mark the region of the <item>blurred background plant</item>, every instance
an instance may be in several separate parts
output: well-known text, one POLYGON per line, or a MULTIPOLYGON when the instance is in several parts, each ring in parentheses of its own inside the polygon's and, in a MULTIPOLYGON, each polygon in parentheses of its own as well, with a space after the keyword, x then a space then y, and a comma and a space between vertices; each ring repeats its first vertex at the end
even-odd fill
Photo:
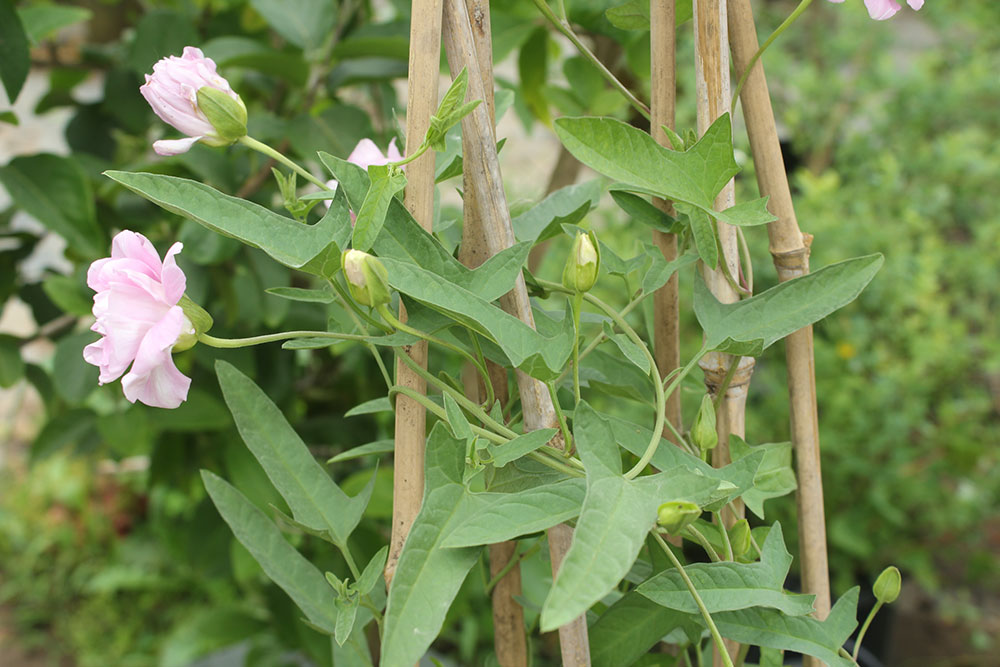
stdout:
MULTIPOLYGON (((144 233, 162 249, 180 239, 189 293, 215 316, 218 335, 326 326, 321 309, 260 290, 310 284, 262 254, 160 210, 100 176, 109 168, 183 175, 281 210, 281 199, 266 160, 241 147, 220 150, 200 146, 170 160, 154 156, 149 145, 167 131, 140 97, 138 87, 157 59, 197 44, 215 61, 249 107, 251 134, 314 166, 317 148, 345 158, 363 136, 383 147, 400 132, 396 117, 405 110, 408 2, 308 0, 293 13, 279 0, 92 1, 71 3, 21 2, 15 7, 31 46, 31 73, 19 96, 2 73, 11 102, 0 109, 0 263, 0 386, 0 595, 0 658, 14 647, 78 665, 186 665, 204 655, 247 665, 329 663, 329 643, 300 623, 290 603, 237 544, 206 498, 197 470, 204 467, 227 477, 265 511, 284 506, 236 434, 211 369, 220 356, 256 378, 322 460, 362 444, 391 438, 391 416, 382 402, 347 418, 348 409, 380 394, 380 373, 366 350, 347 342, 329 351, 281 351, 276 345, 226 352, 200 346, 177 357, 180 370, 194 378, 191 398, 177 411, 128 404, 117 385, 97 387, 97 369, 84 363, 80 351, 92 339, 86 269, 122 227, 144 233)), ((817 326, 816 348, 831 566, 838 592, 895 562, 910 582, 899 616, 936 594, 930 614, 908 619, 910 636, 895 623, 891 665, 926 659, 984 655, 997 629, 1000 548, 1000 327, 995 267, 1000 256, 1000 211, 993 192, 999 180, 1000 10, 994 3, 935 4, 874 24, 858 6, 817 3, 765 57, 803 229, 814 235, 813 267, 868 252, 884 252, 887 266, 858 302, 817 326), (920 634, 918 621, 947 634, 946 646, 920 648, 920 634)), ((510 138, 502 153, 512 202, 536 201, 555 167, 570 183, 577 177, 546 125, 552 114, 612 114, 642 124, 567 43, 545 28, 529 0, 494 4, 492 17, 499 84, 516 92, 499 134, 510 138)), ((648 97, 648 31, 614 26, 603 13, 613 2, 574 0, 570 15, 597 53, 641 97, 648 97)), ((436 648, 454 664, 491 664, 490 610, 475 605, 489 576, 472 573, 436 648)), ((772 353, 759 360, 751 387, 747 432, 754 443, 788 439, 783 354, 772 353)), ((587 220, 612 248, 628 258, 649 235, 605 199, 587 220)), ((364 561, 384 542, 391 505, 391 464, 379 466, 375 498, 357 537, 364 561)), ((694 126, 690 35, 681 27, 679 129, 694 126)), ((339 460, 331 470, 347 493, 357 492, 373 472, 376 456, 339 460)), ((544 549, 523 564, 529 621, 548 584, 544 549)), ((775 282, 762 229, 749 233, 759 290, 775 282)), ((457 197, 443 186, 439 234, 453 248, 457 197)), ((756 2, 761 34, 777 25, 795 3, 756 2)), ((557 237, 539 271, 557 280, 569 241, 557 237)), ((745 196, 755 188, 738 113, 735 136, 748 172, 738 178, 745 196)), ((767 505, 788 532, 794 528, 794 503, 790 497, 767 505)), ((307 535, 290 534, 315 563, 330 555, 307 535)), ((624 398, 636 398, 628 377, 584 378, 619 387, 624 398)), ((687 321, 684 341, 694 352, 700 333, 687 321)), ((332 304, 326 314, 334 321, 347 316, 332 304)), ((17 26, 0 20, 5 39, 17 26)))

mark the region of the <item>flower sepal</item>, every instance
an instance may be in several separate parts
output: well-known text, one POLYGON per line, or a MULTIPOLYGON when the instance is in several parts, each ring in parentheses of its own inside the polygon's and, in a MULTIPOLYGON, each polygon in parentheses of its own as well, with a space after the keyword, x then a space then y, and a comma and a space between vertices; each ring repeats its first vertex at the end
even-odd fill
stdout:
POLYGON ((197 90, 197 99, 198 107, 216 131, 215 136, 209 135, 202 139, 203 143, 212 146, 225 146, 235 142, 247 134, 247 110, 241 98, 237 95, 233 97, 224 91, 208 86, 203 86, 197 90))
POLYGON ((214 324, 214 320, 207 311, 184 294, 177 304, 184 311, 184 325, 180 335, 171 349, 172 353, 176 353, 188 350, 197 344, 201 335, 208 332, 214 324))

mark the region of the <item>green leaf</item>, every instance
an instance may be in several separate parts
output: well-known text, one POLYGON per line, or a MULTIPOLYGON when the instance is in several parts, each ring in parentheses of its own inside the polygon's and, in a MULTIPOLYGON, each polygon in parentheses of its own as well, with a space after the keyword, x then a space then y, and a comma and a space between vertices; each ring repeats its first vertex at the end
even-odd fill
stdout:
POLYGON ((494 466, 499 468, 536 450, 550 441, 558 431, 558 429, 551 428, 532 431, 519 436, 502 445, 490 444, 488 449, 492 456, 494 466))
POLYGON ((456 401, 450 394, 444 393, 444 405, 449 426, 455 438, 466 442, 474 438, 469 422, 456 401))
POLYGON ((261 566, 267 576, 286 592, 304 613, 311 624, 332 635, 336 628, 336 616, 333 595, 322 574, 285 540, 280 530, 240 492, 221 478, 204 469, 201 474, 206 488, 220 514, 232 530, 235 536, 261 566))
POLYGON ((382 573, 387 560, 388 552, 388 546, 383 546, 371 559, 359 577, 357 584, 357 590, 360 595, 367 595, 372 591, 381 579, 382 573))
POLYGON ((644 655, 666 635, 682 625, 695 626, 699 635, 702 628, 689 615, 662 607, 632 590, 606 610, 590 627, 588 632, 591 651, 591 659, 594 667, 619 667, 630 665, 644 655))
POLYGON ((635 366, 621 363, 621 357, 598 348, 581 361, 580 377, 582 382, 587 386, 598 391, 652 405, 653 399, 650 378, 635 366))
POLYGON ((874 277, 884 262, 883 256, 877 253, 832 264, 816 272, 784 282, 751 298, 731 304, 720 304, 700 279, 695 281, 695 313, 705 333, 705 345, 711 349, 738 355, 757 356, 766 348, 789 334, 815 322, 853 301, 874 277))
POLYGON ((521 85, 521 98, 535 116, 547 125, 551 125, 551 118, 543 91, 547 76, 548 52, 548 31, 545 27, 539 26, 522 45, 518 58, 518 67, 521 85))
POLYGON ((456 516, 461 514, 464 500, 470 497, 461 482, 464 463, 464 443, 451 437, 443 423, 438 422, 429 435, 426 448, 425 492, 420 511, 412 526, 400 556, 389 593, 382 640, 381 663, 387 665, 410 665, 418 661, 439 633, 450 605, 466 576, 479 557, 479 548, 443 549, 442 542, 456 516))
POLYGON ((742 498, 747 508, 763 520, 764 517, 764 502, 768 499, 786 496, 798 487, 792 464, 792 442, 768 443, 755 446, 749 445, 737 436, 730 434, 730 450, 733 460, 738 460, 755 451, 764 451, 764 456, 754 479, 754 486, 743 494, 742 498))
POLYGON ((579 514, 585 493, 585 480, 573 478, 509 493, 484 493, 474 494, 479 504, 475 509, 466 511, 453 522, 453 527, 443 540, 443 546, 450 548, 490 544, 515 538, 527 534, 541 531, 573 518, 579 514))
POLYGON ((648 358, 638 346, 625 335, 615 332, 610 322, 606 320, 603 323, 603 330, 604 334, 610 341, 614 343, 626 358, 646 374, 650 373, 651 368, 650 363, 648 358))
POLYGON ((214 38, 204 43, 201 47, 206 56, 212 58, 221 72, 232 67, 243 67, 268 75, 279 77, 299 86, 304 86, 308 78, 308 65, 299 52, 279 51, 253 38, 231 35, 214 38))
POLYGON ((561 371, 572 349, 572 326, 566 327, 552 338, 547 338, 518 319, 481 298, 476 294, 422 267, 383 257, 382 261, 388 272, 390 286, 440 312, 447 314, 474 331, 497 343, 514 366, 543 381, 555 378, 561 371))
POLYGON ((15 126, 19 126, 19 120, 17 116, 13 111, 9 110, 0 111, 0 122, 7 123, 15 126))
POLYGON ((308 52, 320 49, 328 35, 332 32, 337 14, 337 5, 326 0, 297 0, 293 9, 281 0, 250 0, 251 6, 258 11, 275 31, 290 42, 308 52))
POLYGON ((733 156, 730 116, 725 113, 709 128, 698 142, 687 151, 677 152, 660 146, 649 134, 620 121, 608 118, 560 118, 555 121, 556 132, 565 147, 579 160, 597 171, 625 184, 632 190, 695 206, 708 215, 731 224, 756 224, 765 218, 774 220, 765 209, 766 199, 760 199, 723 212, 714 211, 714 198, 739 170, 733 156))
POLYGON ((30 55, 27 35, 12 0, 0 0, 0 76, 10 104, 13 105, 27 77, 30 67, 30 55))
POLYGON ((71 249, 88 259, 107 254, 105 237, 97 222, 92 189, 86 173, 74 159, 49 154, 41 154, 12 159, 9 164, 0 168, 0 179, 17 205, 48 228, 66 239, 71 249))
POLYGON ((17 10, 26 34, 32 43, 37 44, 54 32, 64 27, 89 19, 93 15, 90 10, 83 8, 54 5, 31 5, 17 10))
MULTIPOLYGON (((698 563, 684 567, 710 614, 752 607, 767 607, 777 609, 790 616, 803 616, 812 613, 815 596, 786 593, 782 590, 792 559, 785 546, 780 524, 775 523, 762 547, 761 561, 749 564, 732 562, 698 563)), ((660 573, 640 585, 636 590, 659 605, 690 614, 697 614, 699 610, 679 573, 674 568, 660 573)))
POLYGON ((347 411, 343 416, 347 417, 366 414, 372 414, 382 412, 392 412, 394 409, 392 403, 388 397, 381 397, 367 401, 356 406, 347 411))
POLYGON ((334 637, 339 646, 343 646, 348 639, 354 626, 359 604, 359 598, 355 596, 348 600, 337 598, 335 602, 335 606, 337 611, 337 616, 334 637))
POLYGON ((199 36, 190 16, 180 12, 166 9, 155 9, 145 13, 135 26, 135 32, 128 50, 127 63, 135 73, 150 73, 154 64, 160 59, 169 56, 181 56, 183 48, 187 45, 195 45, 199 43, 199 36))
POLYGON ((383 227, 390 202, 406 185, 406 178, 402 171, 394 167, 373 165, 368 168, 370 180, 370 187, 358 213, 352 236, 352 247, 357 250, 368 251, 383 227))
POLYGON ((558 235, 563 224, 577 224, 591 210, 596 207, 603 190, 603 183, 599 178, 560 188, 527 210, 513 218, 512 225, 517 240, 536 242, 543 241, 558 235))
POLYGON ((57 372, 58 380, 55 384, 56 393, 72 405, 80 404, 98 387, 99 369, 85 361, 83 357, 83 350, 85 346, 96 341, 94 332, 84 331, 79 333, 68 335, 59 340, 53 360, 53 365, 57 372))
POLYGON ((714 222, 706 213, 699 209, 678 204, 676 209, 687 216, 690 226, 699 258, 714 271, 718 266, 719 254, 716 231, 714 222))
POLYGON ((557 628, 585 613, 590 606, 602 598, 628 573, 656 520, 656 508, 664 501, 682 498, 705 496, 718 486, 718 480, 681 468, 629 481, 622 476, 619 449, 608 445, 616 440, 608 423, 585 402, 581 402, 574 413, 574 439, 587 473, 587 490, 574 535, 573 542, 562 563, 542 609, 540 625, 543 632, 557 628))
POLYGON ((611 190, 610 194, 617 205, 635 221, 640 222, 659 231, 673 233, 678 233, 677 221, 669 215, 642 197, 622 190, 611 190))
POLYGON ((351 460, 371 455, 377 455, 387 453, 394 451, 394 440, 390 439, 379 440, 356 447, 336 455, 326 462, 330 464, 351 460))
POLYGON ((243 439, 270 479, 292 510, 295 520, 315 530, 326 530, 334 542, 344 548, 349 536, 359 522, 367 504, 373 487, 370 483, 364 491, 352 499, 342 491, 313 457, 308 448, 289 425, 280 411, 256 384, 230 364, 221 360, 216 362, 216 369, 225 399, 243 439))
POLYGON ((74 277, 58 274, 50 274, 43 280, 42 287, 47 297, 62 310, 67 313, 84 317, 91 314, 93 305, 92 294, 88 294, 86 285, 74 277))
POLYGON ((608 20, 614 26, 624 30, 650 30, 650 4, 642 0, 630 0, 621 5, 607 9, 605 13, 608 20))
POLYGON ((817 657, 831 667, 854 667, 854 662, 837 653, 857 625, 856 615, 859 587, 853 587, 838 600, 825 621, 820 621, 808 616, 787 616, 774 609, 758 607, 715 614, 713 619, 724 637, 743 643, 774 649, 789 650, 817 657))
POLYGON ((12 386, 24 376, 25 366, 20 354, 21 339, 5 334, 0 334, 0 388, 8 388, 12 386))
POLYGON ((273 287, 265 290, 265 292, 288 300, 311 303, 319 303, 328 304, 335 302, 336 296, 330 287, 319 289, 309 289, 290 287, 273 287))
POLYGON ((332 266, 339 266, 339 246, 334 240, 338 234, 350 229, 350 225, 346 202, 339 192, 326 216, 318 223, 311 225, 302 224, 249 201, 227 195, 199 182, 181 178, 156 174, 107 171, 104 175, 167 210, 191 219, 214 231, 237 239, 250 246, 259 248, 283 265, 322 275, 330 275, 332 266))
POLYGON ((646 255, 650 258, 650 266, 643 277, 642 288, 644 294, 652 293, 667 283, 675 273, 695 263, 699 257, 696 253, 688 252, 669 262, 664 258, 662 252, 656 246, 649 246, 646 255))

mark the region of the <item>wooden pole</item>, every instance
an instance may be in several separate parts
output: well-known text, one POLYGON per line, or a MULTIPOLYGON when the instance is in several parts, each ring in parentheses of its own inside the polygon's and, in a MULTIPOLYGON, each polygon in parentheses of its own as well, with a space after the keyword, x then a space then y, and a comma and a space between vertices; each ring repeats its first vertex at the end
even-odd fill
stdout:
MULTIPOLYGON (((500 667, 528 667, 528 657, 523 608, 515 598, 522 594, 520 565, 514 565, 497 583, 492 590, 491 597, 494 627, 494 648, 500 667)), ((478 77, 482 84, 484 95, 483 104, 488 107, 491 129, 495 127, 492 44, 490 26, 490 0, 466 0, 467 12, 472 19, 473 35, 476 48, 477 69, 468 73, 470 77, 478 77)), ((478 213, 478 188, 468 175, 463 175, 463 233, 458 258, 467 266, 474 268, 480 265, 489 257, 478 213)), ((490 577, 496 577, 517 554, 517 541, 511 540, 489 545, 490 577)), ((487 362, 488 370, 495 397, 505 407, 509 400, 506 370, 494 362, 487 362)), ((463 376, 466 395, 477 403, 482 402, 485 394, 480 377, 471 364, 467 364, 463 376)), ((460 67, 451 73, 458 74, 460 67)))
MULTIPOLYGON (((515 243, 488 109, 481 105, 462 121, 464 172, 478 194, 469 202, 477 207, 476 214, 481 223, 486 249, 491 256, 515 243)), ((477 61, 474 33, 465 0, 446 0, 444 8, 445 42, 450 67, 456 74, 463 65, 474 71, 477 61)), ((550 395, 544 384, 519 371, 516 375, 526 430, 558 426, 558 422, 550 395)), ((559 629, 563 666, 580 667, 590 665, 586 617, 582 615, 559 629)), ((500 300, 502 308, 534 328, 534 321, 523 276, 519 275, 513 289, 500 300)), ((548 535, 553 568, 557 568, 572 542, 572 531, 568 526, 560 525, 549 530, 548 535)), ((484 99, 486 95, 481 77, 469 76, 469 99, 484 99)), ((560 439, 555 444, 566 446, 560 439)))
MULTIPOLYGON (((676 81, 676 29, 675 20, 676 0, 651 0, 650 9, 651 39, 651 134, 659 144, 677 149, 681 147, 672 147, 662 126, 675 129, 676 81)), ((679 296, 678 277, 676 273, 654 295, 654 352, 661 379, 680 366, 679 321, 679 296)), ((676 259, 678 251, 676 235, 653 230, 653 243, 660 249, 667 262, 676 259)), ((683 431, 680 394, 677 390, 667 399, 666 417, 679 433, 683 431)), ((668 214, 674 215, 672 202, 654 197, 654 204, 668 214)), ((675 441, 672 429, 664 428, 664 437, 675 441)))
MULTIPOLYGON (((812 326, 808 326, 786 337, 791 428, 798 482, 797 495, 800 556, 804 591, 816 595, 816 616, 823 619, 830 611, 830 597, 820 456, 812 326)), ((812 237, 801 232, 796 218, 783 161, 762 61, 758 61, 745 83, 741 96, 760 192, 770 197, 769 209, 778 219, 768 226, 769 244, 779 280, 784 281, 809 272, 809 245, 812 237)), ((740 77, 759 47, 750 0, 730 0, 729 26, 731 46, 737 73, 740 77)), ((812 667, 823 663, 807 656, 805 666, 812 667)))
MULTIPOLYGON (((422 502, 424 482, 425 410, 420 404, 400 394, 395 401, 395 437, 393 511, 389 554, 384 572, 386 583, 390 585, 404 543, 422 502)), ((430 118, 436 109, 440 62, 442 0, 412 0, 412 16, 420 18, 411 22, 408 83, 406 155, 412 154, 422 142, 430 123, 430 118)), ((403 200, 407 208, 424 229, 432 231, 435 159, 433 150, 428 152, 407 166, 407 185, 403 200)), ((425 382, 401 361, 396 362, 396 383, 426 394, 425 382)), ((407 352, 413 360, 425 368, 427 364, 427 343, 421 342, 408 347, 407 352)), ((405 310, 401 307, 399 317, 405 321, 405 310)))
MULTIPOLYGON (((715 120, 728 110, 730 100, 729 53, 726 0, 694 0, 695 52, 698 133, 702 135, 715 120)), ((718 467, 731 462, 728 440, 731 433, 741 436, 745 435, 745 406, 748 386, 753 367, 753 359, 711 352, 698 363, 704 372, 707 389, 715 396, 724 383, 731 365, 735 363, 737 367, 717 413, 718 445, 712 451, 712 464, 718 467)), ((715 271, 700 263, 703 278, 711 291, 720 302, 731 303, 739 300, 739 295, 726 278, 722 264, 726 264, 731 276, 740 276, 738 244, 736 228, 720 221, 717 225, 720 249, 719 266, 715 271)), ((734 183, 731 179, 718 196, 715 203, 717 211, 728 208, 735 204, 734 183)), ((742 504, 734 503, 735 511, 723 510, 724 528, 730 526, 743 515, 742 504)), ((727 640, 726 646, 731 657, 735 658, 737 644, 727 640)), ((723 665, 721 657, 716 651, 714 662, 715 666, 723 665)))

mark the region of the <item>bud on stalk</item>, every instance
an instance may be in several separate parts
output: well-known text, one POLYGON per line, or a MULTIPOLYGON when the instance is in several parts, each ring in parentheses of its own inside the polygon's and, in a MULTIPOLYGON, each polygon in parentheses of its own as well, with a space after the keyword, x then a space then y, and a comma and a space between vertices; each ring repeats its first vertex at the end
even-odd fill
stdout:
POLYGON ((562 276, 562 283, 566 288, 578 293, 588 292, 596 282, 598 275, 600 263, 599 245, 596 236, 593 231, 586 233, 578 233, 575 239, 562 276))
POLYGON ((345 251, 342 255, 342 265, 350 293, 357 303, 365 306, 376 307, 389 303, 391 295, 386 268, 376 257, 362 251, 352 249, 345 251))

